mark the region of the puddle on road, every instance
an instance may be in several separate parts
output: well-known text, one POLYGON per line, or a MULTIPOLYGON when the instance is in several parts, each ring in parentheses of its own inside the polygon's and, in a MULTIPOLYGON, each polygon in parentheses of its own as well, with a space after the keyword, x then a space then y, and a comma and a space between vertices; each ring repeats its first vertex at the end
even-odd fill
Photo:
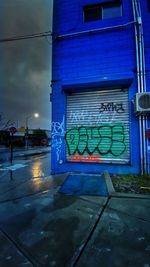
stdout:
POLYGON ((0 165, 0 180, 4 182, 12 180, 25 180, 41 178, 42 179, 47 176, 50 175, 49 158, 47 159, 45 155, 40 155, 37 157, 38 156, 34 157, 26 157, 26 160, 22 160, 24 159, 22 158, 16 162, 11 163, 13 164, 7 162, 7 163, 0 165))
POLYGON ((44 173, 42 169, 41 162, 39 161, 37 161, 33 164, 32 169, 32 176, 33 178, 44 177, 44 173))

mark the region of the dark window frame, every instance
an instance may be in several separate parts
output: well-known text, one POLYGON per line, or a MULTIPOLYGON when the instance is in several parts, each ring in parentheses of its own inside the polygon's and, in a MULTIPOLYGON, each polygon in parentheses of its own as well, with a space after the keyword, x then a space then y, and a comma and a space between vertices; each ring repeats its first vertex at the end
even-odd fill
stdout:
POLYGON ((147 0, 147 2, 148 12, 150 12, 150 0, 147 0))
MULTIPOLYGON (((102 14, 101 5, 97 4, 93 5, 89 5, 84 7, 83 10, 84 22, 88 22, 100 20, 102 19, 102 14), (91 10, 95 11, 93 10, 99 11, 99 19, 97 16, 96 18, 92 20, 93 19, 89 20, 88 21, 89 16, 90 15, 85 12, 93 11, 91 10)), ((92 17, 94 14, 91 14, 92 17)))
POLYGON ((103 17, 103 11, 105 8, 118 7, 120 8, 120 15, 116 16, 111 16, 113 17, 109 16, 111 17, 109 18, 114 18, 123 16, 123 11, 122 2, 121 0, 117 0, 113 2, 105 2, 97 4, 87 5, 83 7, 83 21, 84 23, 96 21, 103 20, 105 20, 105 17, 103 17), (92 20, 92 18, 94 15, 94 13, 88 14, 88 11, 93 10, 95 9, 97 12, 99 9, 99 13, 100 15, 98 19, 97 13, 95 19, 93 18, 92 20), (91 20, 90 18, 91 15, 91 20), (86 12, 87 10, 87 14, 86 12))

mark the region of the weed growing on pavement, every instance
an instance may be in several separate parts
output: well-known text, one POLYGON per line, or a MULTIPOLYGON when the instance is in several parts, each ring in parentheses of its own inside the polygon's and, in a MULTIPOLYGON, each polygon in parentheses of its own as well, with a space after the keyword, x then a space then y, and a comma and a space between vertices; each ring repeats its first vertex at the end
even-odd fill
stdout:
POLYGON ((117 193, 118 192, 135 193, 142 193, 150 194, 150 175, 130 175, 132 174, 125 175, 121 175, 111 174, 111 179, 114 187, 117 193))

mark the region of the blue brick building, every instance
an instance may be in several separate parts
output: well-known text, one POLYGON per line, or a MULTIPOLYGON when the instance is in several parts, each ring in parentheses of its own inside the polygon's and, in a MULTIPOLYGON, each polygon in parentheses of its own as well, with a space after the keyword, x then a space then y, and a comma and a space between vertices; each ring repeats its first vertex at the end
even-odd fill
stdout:
POLYGON ((52 173, 71 172, 97 173, 107 170, 113 173, 142 173, 149 172, 149 121, 148 117, 150 110, 150 37, 149 33, 150 17, 150 1, 144 0, 71 0, 54 0, 53 38, 52 93, 51 97, 52 105, 52 173))

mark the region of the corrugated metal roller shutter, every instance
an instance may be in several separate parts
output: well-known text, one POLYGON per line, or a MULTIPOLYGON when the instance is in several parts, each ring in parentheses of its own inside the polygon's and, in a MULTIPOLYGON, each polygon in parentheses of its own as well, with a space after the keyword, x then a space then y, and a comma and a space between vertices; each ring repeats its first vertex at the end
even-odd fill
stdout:
POLYGON ((88 162, 110 162, 114 163, 118 162, 123 163, 128 163, 130 158, 129 151, 129 121, 128 98, 128 91, 119 89, 113 90, 108 89, 104 91, 80 92, 67 95, 67 115, 66 144, 67 149, 66 153, 67 157, 67 161, 88 162))

